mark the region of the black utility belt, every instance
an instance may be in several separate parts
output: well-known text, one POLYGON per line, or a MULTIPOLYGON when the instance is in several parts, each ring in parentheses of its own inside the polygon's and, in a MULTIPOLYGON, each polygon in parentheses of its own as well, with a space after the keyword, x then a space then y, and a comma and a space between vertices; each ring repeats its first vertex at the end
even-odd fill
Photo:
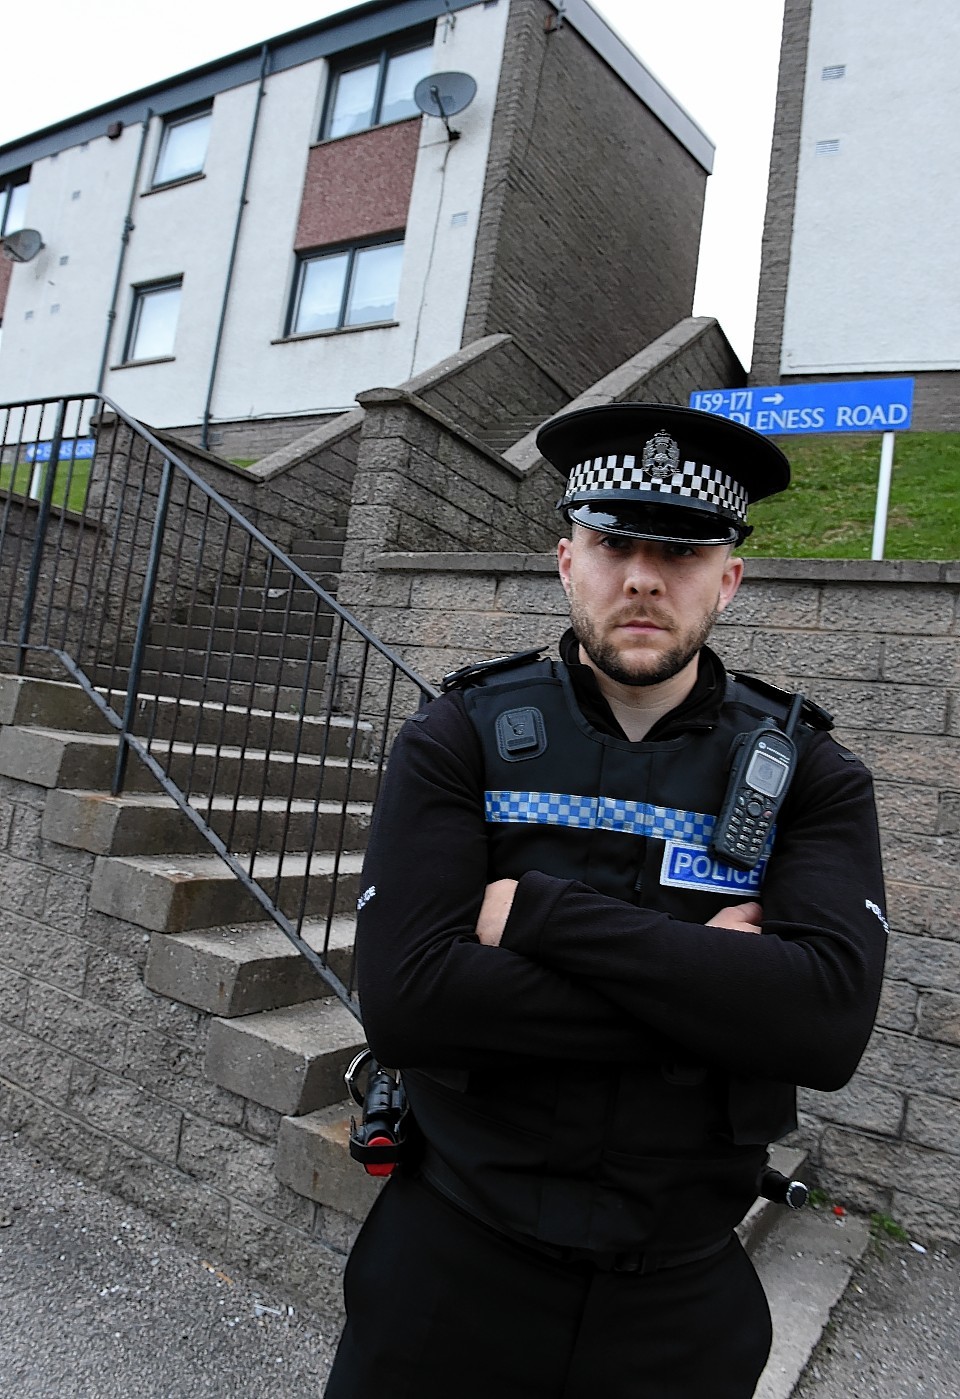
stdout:
MULTIPOLYGON (((428 1166, 420 1169, 415 1179, 446 1205, 480 1227, 528 1251, 558 1262, 604 1272, 631 1274, 641 1276, 707 1259, 725 1249, 734 1237, 730 1232, 698 1248, 675 1252, 665 1252, 653 1250, 596 1250, 558 1245, 515 1231, 476 1213, 448 1193, 439 1180, 432 1177, 428 1166)), ((442 1176, 446 1173, 442 1168, 438 1175, 442 1176)))

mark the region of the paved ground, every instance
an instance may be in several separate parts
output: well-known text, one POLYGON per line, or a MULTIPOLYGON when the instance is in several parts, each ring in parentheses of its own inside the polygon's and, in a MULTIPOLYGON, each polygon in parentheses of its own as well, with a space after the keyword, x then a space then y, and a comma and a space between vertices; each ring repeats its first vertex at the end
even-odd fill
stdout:
POLYGON ((241 1399, 319 1399, 336 1337, 301 1319, 280 1293, 231 1276, 181 1242, 174 1231, 12 1142, 0 1137, 0 1394, 5 1399, 183 1399, 212 1395, 241 1399))
POLYGON ((911 1245, 892 1241, 871 1245, 821 1339, 794 1394, 794 1399, 851 1399, 855 1396, 880 1396, 884 1399, 957 1399, 960 1394, 960 1247, 933 1248, 921 1255, 911 1245))
MULTIPOLYGON (((15 1143, 0 1134, 0 1395, 7 1399, 189 1399, 209 1394, 239 1399, 319 1399, 335 1341, 332 1331, 302 1319, 279 1293, 228 1275, 177 1238, 176 1233, 15 1143)), ((933 1249, 921 1255, 907 1244, 890 1241, 881 1252, 870 1246, 795 1392, 795 1399, 957 1399, 960 1394, 960 1249, 933 1249)))

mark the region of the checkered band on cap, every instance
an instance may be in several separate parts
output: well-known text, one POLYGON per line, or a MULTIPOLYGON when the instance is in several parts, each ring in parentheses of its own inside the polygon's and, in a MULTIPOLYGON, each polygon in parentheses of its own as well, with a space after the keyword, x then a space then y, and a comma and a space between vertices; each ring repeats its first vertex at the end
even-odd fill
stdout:
POLYGON ((690 460, 678 464, 676 471, 662 479, 645 472, 640 458, 632 454, 597 456, 579 464, 571 470, 561 508, 588 499, 615 499, 617 494, 643 492, 651 496, 659 496, 665 505, 681 500, 704 504, 729 517, 745 522, 748 503, 747 492, 727 474, 708 465, 690 460))

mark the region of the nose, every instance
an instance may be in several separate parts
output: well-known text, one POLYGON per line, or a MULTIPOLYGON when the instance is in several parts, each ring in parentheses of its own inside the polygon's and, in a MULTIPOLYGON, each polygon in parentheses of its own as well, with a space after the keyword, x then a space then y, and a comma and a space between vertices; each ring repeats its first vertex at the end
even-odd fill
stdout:
POLYGON ((656 596, 664 592, 660 553, 650 541, 638 541, 631 550, 624 576, 624 592, 631 596, 645 595, 656 596))

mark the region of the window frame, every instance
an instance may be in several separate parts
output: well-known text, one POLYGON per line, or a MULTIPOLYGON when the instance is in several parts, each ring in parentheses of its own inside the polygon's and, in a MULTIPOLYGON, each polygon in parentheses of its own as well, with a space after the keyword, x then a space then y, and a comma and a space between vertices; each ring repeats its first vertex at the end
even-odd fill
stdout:
POLYGON ((19 227, 11 229, 7 226, 10 213, 10 208, 15 191, 25 186, 29 189, 31 171, 29 169, 11 175, 0 181, 0 236, 5 236, 11 232, 17 232, 26 227, 26 223, 21 223, 19 227))
MULTIPOLYGON (((391 59, 422 49, 432 49, 435 27, 432 23, 423 30, 408 32, 403 36, 391 36, 391 40, 369 47, 346 52, 329 59, 329 70, 319 137, 320 141, 341 140, 360 132, 349 132, 339 136, 330 134, 340 75, 368 66, 379 65, 372 109, 373 121, 359 131, 372 130, 382 125, 393 124, 380 119, 389 63, 391 59)), ((415 114, 393 120, 411 120, 415 114)))
MULTIPOLYGON (((136 284, 132 286, 132 299, 121 365, 131 365, 148 363, 174 358, 173 347, 167 354, 136 357, 134 353, 144 302, 150 295, 175 289, 182 292, 183 282, 183 274, 173 276, 146 283, 136 284)), ((177 314, 177 325, 174 332, 174 342, 179 324, 180 305, 178 303, 177 314)))
MULTIPOLYGON (((295 338, 316 335, 331 335, 342 332, 354 332, 395 324, 395 318, 349 325, 345 321, 354 280, 357 256, 370 249, 405 245, 405 230, 388 234, 296 252, 296 264, 284 338, 295 338), (342 256, 346 252, 348 259, 344 276, 336 325, 317 330, 297 330, 296 325, 308 268, 310 264, 328 257, 342 256)), ((399 276, 396 293, 399 294, 399 276)))
POLYGON ((198 169, 166 179, 158 179, 158 174, 165 152, 169 134, 173 129, 204 117, 210 118, 212 126, 213 103, 209 102, 200 106, 164 115, 161 120, 161 130, 149 188, 151 191, 163 189, 188 181, 197 179, 203 176, 209 147, 209 135, 202 162, 198 169))

